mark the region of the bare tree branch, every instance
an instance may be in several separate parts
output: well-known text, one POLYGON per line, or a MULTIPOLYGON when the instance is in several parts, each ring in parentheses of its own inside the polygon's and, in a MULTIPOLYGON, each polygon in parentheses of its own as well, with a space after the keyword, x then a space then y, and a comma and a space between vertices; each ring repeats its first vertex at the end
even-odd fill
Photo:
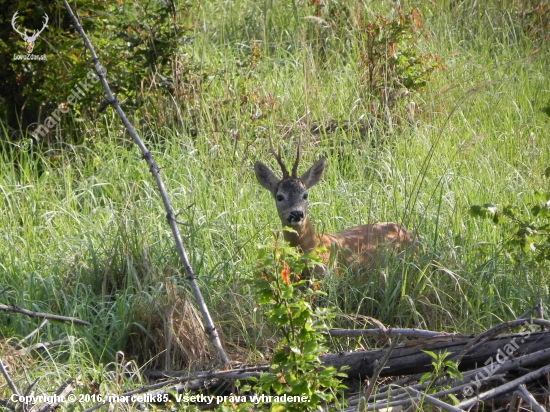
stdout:
POLYGON ((1 399, 0 400, 0 406, 1 406, 9 410, 15 410, 15 406, 8 402, 8 401, 1 399))
POLYGON ((398 328, 388 328, 384 330, 382 329, 329 329, 327 334, 333 337, 354 337, 374 335, 387 336, 394 337, 399 335, 410 338, 427 338, 446 337, 453 336, 460 337, 459 335, 418 329, 398 328))
MULTIPOLYGON (((381 372, 395 348, 399 340, 400 335, 398 334, 387 350, 385 355, 380 361, 373 374, 370 378, 369 384, 365 391, 364 395, 364 399, 367 400, 369 399, 376 385, 377 380, 381 372)), ((365 411, 366 404, 363 404, 363 406, 359 406, 356 411, 365 411)))
POLYGON ((502 394, 510 392, 522 384, 535 380, 545 375, 550 373, 550 365, 546 365, 546 366, 536 370, 498 387, 480 394, 470 399, 463 401, 456 405, 456 407, 465 409, 473 406, 479 402, 487 400, 498 396, 502 394))
POLYGON ((33 408, 32 412, 46 412, 55 409, 59 406, 60 401, 66 397, 70 393, 75 389, 76 385, 76 381, 80 380, 82 378, 79 376, 75 379, 69 379, 62 384, 55 393, 57 400, 53 402, 49 403, 42 403, 38 408, 33 408))
POLYGON ((191 266, 184 248, 176 219, 176 215, 170 203, 166 189, 159 173, 159 168, 155 163, 151 154, 125 115, 112 92, 105 77, 105 74, 93 47, 78 20, 66 0, 62 1, 72 21, 75 28, 80 34, 87 49, 90 51, 94 67, 107 95, 108 100, 119 116, 126 129, 142 152, 143 158, 147 163, 152 174, 156 182, 167 213, 167 219, 171 229, 177 251, 187 279, 205 323, 205 330, 209 337, 212 344, 217 351, 222 364, 228 365, 230 361, 222 346, 217 332, 197 282, 195 274, 191 266))
POLYGON ((519 386, 518 390, 517 390, 513 393, 516 394, 525 401, 532 411, 537 412, 546 412, 546 410, 542 407, 528 390, 524 383, 523 384, 519 386))
MULTIPOLYGON (((544 326, 550 326, 550 321, 542 319, 536 319, 533 318, 529 319, 518 319, 511 321, 499 324, 493 327, 478 335, 468 343, 457 357, 455 362, 458 366, 462 359, 469 351, 474 350, 482 344, 485 340, 497 335, 500 331, 508 329, 515 326, 530 325, 534 324, 544 326)), ((450 357, 451 360, 454 360, 453 357, 450 357)))
POLYGON ((11 312, 20 313, 30 317, 34 317, 53 320, 65 322, 69 322, 74 324, 78 324, 86 326, 91 326, 91 323, 72 317, 68 317, 52 314, 40 312, 36 312, 29 310, 21 308, 15 305, 6 305, 0 304, 0 310, 11 312))
MULTIPOLYGON (((1 358, 0 359, 0 371, 4 377, 13 394, 17 396, 18 397, 20 396, 19 392, 17 388, 11 379, 5 367, 1 358)), ((10 404, 6 402, 8 409, 10 404)))

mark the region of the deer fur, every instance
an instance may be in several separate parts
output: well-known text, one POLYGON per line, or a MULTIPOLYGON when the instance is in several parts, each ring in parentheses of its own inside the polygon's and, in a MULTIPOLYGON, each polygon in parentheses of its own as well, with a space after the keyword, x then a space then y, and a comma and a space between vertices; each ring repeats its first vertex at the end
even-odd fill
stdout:
POLYGON ((279 217, 283 226, 291 228, 295 231, 284 231, 284 238, 292 246, 300 248, 303 252, 308 253, 319 247, 324 246, 327 250, 319 255, 324 264, 328 268, 331 251, 338 252, 344 263, 348 267, 357 262, 361 268, 374 268, 383 264, 388 253, 413 245, 414 241, 413 236, 403 227, 395 223, 387 222, 364 225, 350 228, 334 234, 317 234, 307 214, 308 196, 308 190, 320 181, 326 166, 327 159, 323 158, 317 161, 309 170, 297 178, 297 170, 301 148, 299 144, 296 162, 290 176, 280 156, 271 145, 271 150, 283 170, 283 176, 280 180, 266 165, 257 161, 254 166, 256 176, 259 183, 270 192, 275 201, 279 217))

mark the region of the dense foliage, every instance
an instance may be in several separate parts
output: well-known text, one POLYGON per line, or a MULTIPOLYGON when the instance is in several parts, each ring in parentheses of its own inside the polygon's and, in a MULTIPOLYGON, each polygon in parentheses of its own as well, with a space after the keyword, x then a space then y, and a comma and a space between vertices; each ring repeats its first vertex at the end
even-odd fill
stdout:
MULTIPOLYGON (((467 1, 403 2, 400 9, 393 2, 311 1, 274 2, 240 1, 139 2, 80 0, 72 2, 93 44, 119 101, 155 156, 176 210, 191 261, 230 358, 251 363, 284 360, 294 367, 304 366, 291 354, 311 349, 314 365, 322 348, 334 351, 377 345, 362 338, 324 342, 315 334, 316 346, 308 348, 300 338, 301 329, 282 328, 275 315, 285 306, 308 315, 301 318, 304 334, 317 321, 307 299, 291 301, 283 259, 265 265, 266 276, 280 285, 259 284, 266 295, 258 295, 257 244, 269 244, 280 223, 271 199, 254 180, 253 161, 272 162, 266 135, 281 143, 284 158, 293 156, 298 135, 304 142, 304 165, 323 155, 329 160, 323 181, 310 192, 310 211, 315 228, 330 233, 368 222, 395 221, 414 231, 421 245, 416 258, 391 260, 384 269, 359 275, 327 273, 315 302, 339 315, 322 320, 332 327, 363 327, 372 317, 387 325, 471 333, 517 316, 540 300, 550 304, 548 191, 550 96, 548 91, 549 27, 550 14, 547 1, 467 1)), ((17 384, 37 380, 34 391, 50 393, 70 376, 80 376, 78 391, 88 394, 120 393, 143 385, 142 369, 204 370, 217 365, 173 249, 162 206, 147 169, 95 81, 89 54, 72 28, 61 2, 0 2, 5 12, 0 29, 0 157, 0 212, 0 303, 85 319, 93 325, 88 328, 38 320, 14 313, 0 313, 0 354, 17 384), (35 31, 49 15, 48 26, 38 37, 32 53, 47 55, 47 61, 15 60, 12 56, 25 53, 25 44, 9 23, 17 10, 19 27, 35 31), (40 342, 57 342, 47 350, 20 350, 40 342), (31 134, 51 117, 47 133, 38 139, 31 134), (80 98, 70 103, 71 94, 85 86, 80 98)), ((329 375, 310 379, 320 397, 328 395, 329 375)), ((264 381, 274 391, 293 392, 292 370, 285 385, 264 381)), ((0 398, 9 398, 9 389, 2 387, 0 398)))

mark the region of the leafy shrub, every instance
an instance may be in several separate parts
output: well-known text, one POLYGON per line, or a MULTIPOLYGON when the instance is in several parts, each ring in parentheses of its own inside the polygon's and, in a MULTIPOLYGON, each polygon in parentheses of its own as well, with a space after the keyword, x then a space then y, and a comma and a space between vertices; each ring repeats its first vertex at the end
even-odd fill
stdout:
POLYGON ((550 5, 546 2, 533 2, 529 1, 529 2, 520 3, 520 8, 519 15, 523 22, 522 28, 525 35, 535 44, 540 45, 550 42, 550 5))
MULTIPOLYGON (((534 194, 535 202, 531 203, 527 210, 522 210, 510 204, 504 204, 501 208, 491 202, 481 205, 472 205, 469 210, 471 216, 490 220, 501 228, 504 240, 502 246, 513 262, 531 262, 537 265, 550 262, 550 192, 536 190, 534 194)), ((545 177, 550 179, 550 167, 545 170, 545 177)))
MULTIPOLYGON (((424 353, 430 356, 433 360, 431 363, 432 367, 431 371, 423 374, 420 379, 419 383, 425 386, 425 393, 435 393, 441 390, 450 388, 450 386, 440 386, 436 385, 436 382, 444 378, 455 379, 462 379, 462 373, 458 370, 458 366, 455 362, 445 359, 452 354, 446 351, 442 353, 440 352, 436 353, 428 350, 423 350, 424 353)), ((456 404, 459 402, 453 394, 449 394, 448 396, 452 402, 456 404)), ((421 406, 424 402, 424 399, 421 400, 421 406)))
POLYGON ((314 410, 323 403, 336 401, 338 393, 344 388, 339 379, 345 376, 332 367, 325 367, 318 357, 327 350, 323 344, 326 338, 323 333, 328 329, 327 321, 332 317, 327 309, 315 308, 311 302, 320 292, 317 288, 317 281, 313 278, 308 280, 300 279, 300 275, 305 268, 311 268, 321 262, 315 254, 300 254, 292 247, 277 244, 273 247, 262 247, 259 252, 260 264, 259 277, 254 281, 259 303, 267 309, 266 314, 270 323, 282 332, 283 338, 272 356, 270 372, 263 375, 252 389, 260 393, 292 396, 297 397, 307 396, 308 402, 292 402, 279 405, 272 405, 271 410, 282 410, 295 411, 314 410))
POLYGON ((388 18, 379 14, 365 24, 362 48, 361 61, 364 83, 371 94, 382 97, 399 91, 403 89, 407 91, 418 91, 426 85, 435 70, 444 68, 437 55, 421 53, 418 46, 420 39, 429 37, 422 25, 422 14, 416 9, 412 9, 406 14, 398 7, 396 17, 388 18))
MULTIPOLYGON (((101 64, 105 67, 111 88, 126 109, 139 107, 142 102, 154 93, 173 92, 176 85, 172 73, 172 57, 183 47, 191 41, 191 37, 187 36, 188 28, 176 18, 186 14, 186 5, 176 6, 174 2, 97 2, 89 0, 80 0, 71 4, 100 58, 101 64)), ((74 29, 62 4, 57 2, 36 4, 31 1, 24 7, 1 0, 1 4, 11 17, 17 10, 21 26, 29 29, 40 26, 44 13, 50 17, 49 24, 37 43, 33 54, 47 54, 47 61, 22 61, 13 59, 13 55, 23 53, 21 43, 10 25, 5 25, 0 31, 0 68, 5 75, 0 83, 0 94, 5 97, 0 103, 0 115, 11 129, 27 128, 31 124, 30 132, 56 109, 67 105, 68 97, 88 78, 88 73, 93 67, 79 34, 74 29)), ((103 99, 104 94, 98 82, 84 91, 76 104, 69 105, 72 118, 94 117, 97 108, 103 99)))

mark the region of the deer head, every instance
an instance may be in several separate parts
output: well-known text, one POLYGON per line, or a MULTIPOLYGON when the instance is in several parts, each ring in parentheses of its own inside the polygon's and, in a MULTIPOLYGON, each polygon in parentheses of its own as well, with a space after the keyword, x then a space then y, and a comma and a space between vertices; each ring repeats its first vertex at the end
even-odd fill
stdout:
POLYGON ((42 28, 39 30, 33 30, 31 36, 27 35, 27 30, 25 29, 22 31, 19 30, 16 25, 16 20, 18 17, 18 11, 13 15, 11 23, 14 29, 22 38, 27 44, 26 49, 27 53, 32 53, 34 48, 35 42, 38 37, 47 26, 49 18, 47 14, 44 15, 44 22, 42 28))
POLYGON ((276 153, 270 138, 270 150, 276 159, 280 166, 282 171, 282 179, 280 179, 264 164, 260 162, 256 162, 254 166, 256 176, 258 181, 263 187, 269 191, 275 200, 278 213, 283 226, 292 227, 296 230, 307 221, 307 211, 308 189, 320 181, 326 166, 326 159, 323 158, 317 161, 309 170, 299 177, 297 175, 297 171, 301 155, 301 140, 299 140, 296 159, 292 169, 292 174, 289 173, 281 157, 280 150, 276 153))
MULTIPOLYGON (((334 234, 317 234, 307 214, 308 196, 308 189, 320 181, 326 166, 326 159, 321 157, 309 170, 298 178, 297 171, 301 155, 301 140, 299 140, 296 159, 290 175, 281 157, 280 150, 276 153, 270 138, 270 150, 281 167, 282 173, 282 179, 278 178, 267 166, 260 162, 256 162, 254 166, 256 176, 259 183, 270 192, 275 200, 277 211, 283 226, 290 227, 294 231, 284 231, 284 237, 290 246, 297 247, 307 253, 314 251, 320 247, 324 247, 325 251, 318 252, 325 268, 329 266, 331 253, 338 253, 346 266, 351 267, 356 261, 359 266, 371 270, 384 264, 387 255, 395 250, 411 246, 414 254, 414 236, 403 227, 393 222, 383 222, 358 226, 347 229, 334 234)), ((324 270, 323 266, 317 266, 315 271, 321 274, 324 270)))

